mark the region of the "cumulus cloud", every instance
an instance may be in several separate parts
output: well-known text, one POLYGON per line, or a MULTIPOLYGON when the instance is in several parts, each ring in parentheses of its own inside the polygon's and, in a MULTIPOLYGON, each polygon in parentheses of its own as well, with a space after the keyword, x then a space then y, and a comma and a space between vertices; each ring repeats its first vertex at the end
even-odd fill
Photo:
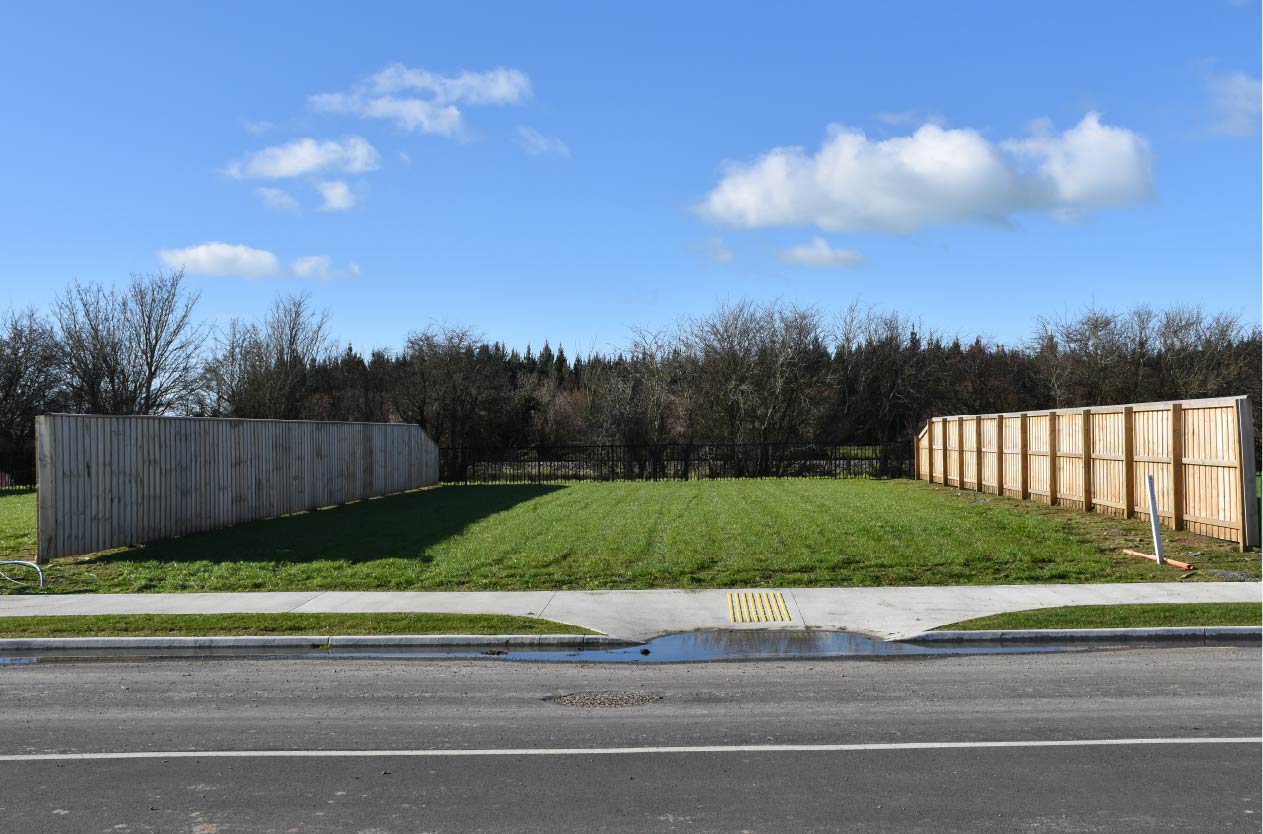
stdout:
POLYGON ((832 247, 828 242, 819 236, 815 236, 810 243, 797 245, 782 251, 778 256, 779 260, 788 264, 820 268, 854 268, 864 265, 864 256, 857 251, 832 247))
POLYGON ((927 123, 910 135, 874 141, 858 130, 834 125, 815 155, 799 147, 775 148, 752 162, 729 165, 718 183, 695 210, 708 222, 742 228, 809 224, 828 231, 848 230, 906 232, 930 225, 970 222, 1005 223, 1015 213, 1037 211, 1060 217, 1100 207, 1130 205, 1148 200, 1152 194, 1151 158, 1147 142, 1132 131, 1102 124, 1097 113, 1089 113, 1075 126, 1059 134, 1040 134, 994 144, 972 129, 947 129, 927 123))
POLYGON ((284 210, 298 210, 298 202, 294 197, 284 190, 270 187, 255 188, 255 195, 269 208, 284 210))
POLYGON ((1246 137, 1257 135, 1260 130, 1261 104, 1263 104, 1263 81, 1240 72, 1212 77, 1207 78, 1207 86, 1212 105, 1218 117, 1212 128, 1214 132, 1224 135, 1246 137))
POLYGON ((337 278, 358 276, 361 268, 355 263, 350 261, 344 269, 336 269, 331 258, 325 255, 299 257, 283 267, 279 258, 272 252, 242 245, 213 241, 178 249, 163 249, 158 256, 166 268, 183 270, 191 274, 256 278, 291 277, 315 280, 332 280, 337 278))
POLYGON ((463 131, 463 116, 458 104, 474 106, 499 106, 521 102, 531 96, 531 80, 519 70, 500 67, 485 72, 461 71, 453 75, 443 75, 421 68, 410 68, 397 63, 388 66, 358 84, 349 92, 321 93, 308 97, 309 106, 318 111, 390 120, 403 130, 445 136, 457 136, 463 131))
POLYGON ((266 277, 276 274, 280 267, 277 257, 271 252, 242 245, 214 241, 179 249, 164 249, 159 252, 159 257, 167 268, 185 270, 190 273, 217 276, 266 277))
POLYGON ((343 211, 352 208, 359 202, 359 198, 354 194, 347 183, 343 179, 317 182, 317 188, 324 201, 318 210, 325 211, 343 211))
POLYGON ((1050 134, 1002 143, 1002 147, 1019 158, 1029 160, 1038 165, 1034 188, 1035 199, 1046 204, 1031 206, 1037 208, 1079 210, 1107 206, 1122 206, 1140 203, 1152 197, 1151 159, 1146 141, 1127 129, 1102 125, 1097 113, 1089 113, 1079 124, 1058 135, 1050 134))
POLYGON ((517 128, 516 133, 518 143, 530 156, 551 155, 570 157, 570 151, 568 147, 561 139, 547 136, 531 127, 523 125, 517 128))
POLYGON ((361 173, 377 169, 380 157, 376 149, 365 138, 350 135, 341 141, 306 138, 298 139, 285 144, 264 148, 228 165, 224 172, 233 179, 277 179, 301 176, 323 171, 336 171, 346 173, 361 173))

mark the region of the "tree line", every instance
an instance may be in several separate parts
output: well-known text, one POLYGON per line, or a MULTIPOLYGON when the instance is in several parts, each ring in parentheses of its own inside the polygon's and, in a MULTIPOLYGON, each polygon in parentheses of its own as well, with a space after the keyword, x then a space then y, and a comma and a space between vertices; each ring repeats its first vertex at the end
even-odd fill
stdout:
POLYGON ((441 445, 507 450, 536 444, 781 443, 876 443, 908 440, 928 416, 1249 394, 1258 438, 1262 347, 1259 327, 1233 314, 1184 305, 1161 310, 1142 305, 1121 312, 1094 308, 1034 321, 1029 338, 1016 346, 943 334, 899 313, 853 305, 836 313, 779 302, 733 301, 660 330, 634 329, 623 347, 568 357, 562 345, 517 351, 468 327, 433 323, 411 334, 400 348, 362 352, 336 341, 328 316, 305 295, 279 295, 262 317, 213 327, 195 316, 198 297, 178 271, 134 276, 123 289, 75 282, 47 310, 9 310, 0 317, 0 463, 7 453, 11 479, 33 449, 33 417, 44 412, 150 414, 417 423, 441 445))

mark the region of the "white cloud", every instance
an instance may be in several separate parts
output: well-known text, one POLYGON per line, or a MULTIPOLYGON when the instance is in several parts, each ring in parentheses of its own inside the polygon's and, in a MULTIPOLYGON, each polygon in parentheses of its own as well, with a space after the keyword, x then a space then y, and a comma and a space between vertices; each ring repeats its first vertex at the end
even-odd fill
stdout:
POLYGON ((710 260, 721 263, 731 262, 735 257, 734 253, 724 242, 720 237, 713 236, 701 242, 697 247, 697 251, 703 256, 710 260))
POLYGON ((518 144, 530 155, 534 156, 545 155, 555 155, 569 158, 570 154, 568 146, 559 138, 545 136, 533 128, 523 125, 517 128, 516 132, 518 144))
POLYGON ((165 266, 172 269, 182 269, 195 274, 222 276, 265 277, 275 274, 279 268, 279 262, 274 253, 246 246, 214 241, 179 249, 163 249, 158 254, 165 266))
POLYGON ((293 277, 314 280, 331 280, 342 277, 354 277, 360 275, 360 266, 350 261, 342 271, 335 269, 331 257, 324 255, 299 257, 283 268, 275 253, 242 245, 213 241, 179 249, 164 249, 159 252, 159 258, 167 268, 184 270, 192 274, 215 276, 231 276, 252 278, 293 277))
POLYGON ((816 235, 809 244, 796 245, 779 253, 778 257, 784 263, 803 266, 822 268, 854 268, 864 265, 864 256, 857 251, 832 247, 828 242, 816 235))
POLYGON ((289 270, 293 276, 305 278, 325 279, 329 276, 333 269, 331 257, 324 255, 297 258, 290 263, 289 270))
POLYGON ((348 184, 343 180, 320 181, 316 185, 324 201, 318 210, 325 211, 341 211, 348 210, 358 204, 359 199, 351 190, 348 184))
POLYGON ((421 68, 409 68, 398 62, 384 68, 370 78, 366 86, 373 92, 381 94, 409 91, 428 92, 439 102, 452 102, 463 101, 471 104, 498 105, 516 103, 530 97, 532 91, 530 79, 519 70, 498 67, 486 72, 463 71, 451 76, 443 76, 421 68))
POLYGON ((255 189, 255 193, 267 208, 283 210, 298 210, 298 202, 294 197, 284 190, 270 187, 260 187, 255 189))
POLYGON ((1003 148, 1017 156, 1038 163, 1035 200, 1051 204, 1031 207, 1075 211, 1104 206, 1120 206, 1140 203, 1152 197, 1151 159, 1146 141, 1127 129, 1102 125, 1097 113, 1089 113, 1079 124, 1058 135, 1045 135, 1001 143, 1003 148))
POLYGON ((230 163, 226 170, 227 175, 235 179, 276 179, 300 176, 328 170, 350 173, 363 173, 378 168, 379 155, 375 148, 363 137, 349 136, 340 141, 329 140, 321 141, 310 138, 298 139, 283 145, 272 146, 247 155, 244 159, 230 163))
POLYGON ((401 64, 391 64, 345 93, 321 93, 308 97, 309 106, 318 111, 390 120, 404 130, 444 136, 457 136, 463 131, 463 116, 457 104, 495 106, 517 103, 531 96, 531 81, 522 71, 500 67, 486 72, 462 71, 454 75, 443 76, 421 68, 409 68, 401 64))
POLYGON ((1131 131, 1101 124, 1097 113, 1089 113, 1079 124, 1058 135, 1041 135, 995 144, 971 129, 947 129, 927 123, 910 136, 871 141, 862 131, 833 125, 819 151, 812 156, 799 147, 776 148, 750 163, 728 165, 719 183, 696 209, 703 218, 714 223, 744 228, 810 224, 825 230, 905 232, 929 225, 979 221, 1002 223, 1018 212, 1039 211, 1061 216, 1103 206, 1130 205, 1148 200, 1152 193, 1151 161, 1147 141, 1131 131))
POLYGON ((1212 105, 1218 116, 1218 120, 1213 126, 1214 132, 1225 135, 1244 137, 1256 136, 1260 130, 1261 105, 1263 101, 1263 81, 1240 72, 1225 75, 1208 77, 1207 85, 1212 105))
POLYGON ((286 273, 293 277, 318 281, 330 281, 342 278, 358 277, 361 273, 359 265, 354 262, 348 262, 344 268, 338 270, 334 265, 332 259, 325 255, 317 255, 297 258, 291 262, 287 268, 286 273))
POLYGON ((400 127, 409 131, 448 136, 456 135, 462 127, 460 111, 453 105, 438 105, 430 101, 413 98, 402 98, 391 96, 366 97, 361 94, 330 93, 310 96, 308 100, 314 109, 324 112, 356 115, 368 118, 378 118, 392 120, 400 127))

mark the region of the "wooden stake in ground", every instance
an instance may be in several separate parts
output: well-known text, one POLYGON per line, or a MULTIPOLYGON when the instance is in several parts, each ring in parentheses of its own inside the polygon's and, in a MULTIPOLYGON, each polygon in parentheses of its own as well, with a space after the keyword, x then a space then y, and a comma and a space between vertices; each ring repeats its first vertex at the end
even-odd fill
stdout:
POLYGON ((1166 564, 1184 570, 1194 570, 1194 565, 1164 557, 1160 532, 1158 510, 1153 474, 1149 474, 1147 478, 1150 523, 1154 547, 1154 554, 1148 554, 1124 548, 1124 554, 1138 556, 1156 561, 1159 565, 1166 564))

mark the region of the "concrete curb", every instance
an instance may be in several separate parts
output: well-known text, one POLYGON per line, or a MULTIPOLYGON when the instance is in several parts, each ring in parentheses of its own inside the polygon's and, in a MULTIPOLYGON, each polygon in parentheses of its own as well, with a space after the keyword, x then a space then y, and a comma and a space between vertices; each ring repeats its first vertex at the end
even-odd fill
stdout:
POLYGON ((431 647, 454 648, 502 648, 519 650, 581 648, 610 648, 637 645, 641 642, 602 635, 403 635, 305 636, 134 637, 40 638, 14 638, 0 639, 0 650, 103 649, 192 649, 215 648, 294 648, 355 647, 408 648, 431 647))
POLYGON ((1263 626, 1210 626, 1204 627, 1106 628, 1100 629, 1051 629, 1027 630, 931 631, 893 639, 902 642, 1026 642, 1066 643, 1075 642, 1163 641, 1202 642, 1225 640, 1256 642, 1263 640, 1263 626))

